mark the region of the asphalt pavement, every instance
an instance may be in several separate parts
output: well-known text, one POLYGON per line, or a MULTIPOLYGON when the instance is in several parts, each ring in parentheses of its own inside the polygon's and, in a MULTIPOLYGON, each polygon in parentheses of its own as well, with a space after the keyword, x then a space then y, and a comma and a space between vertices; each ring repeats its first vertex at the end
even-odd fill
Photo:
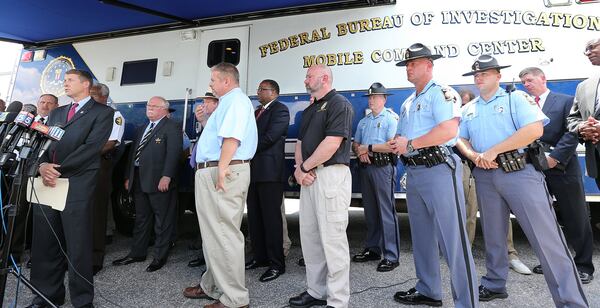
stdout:
MULTIPOLYGON (((96 307, 198 307, 211 302, 207 300, 194 300, 183 297, 182 292, 184 288, 199 283, 201 273, 204 267, 192 268, 187 267, 187 262, 195 257, 197 252, 188 248, 194 241, 194 214, 190 213, 185 217, 182 228, 183 234, 172 251, 165 267, 153 273, 146 273, 145 269, 152 259, 150 253, 146 262, 116 267, 109 263, 113 260, 125 256, 129 250, 130 238, 122 235, 116 235, 112 244, 108 246, 104 269, 94 277, 96 294, 94 303, 96 307)), ((402 307, 392 299, 395 292, 412 288, 416 284, 416 279, 411 248, 409 223, 407 214, 399 214, 400 222, 401 248, 400 266, 388 273, 380 273, 376 271, 377 262, 351 263, 350 273, 351 307, 402 307)), ((262 283, 257 280, 265 269, 262 268, 246 271, 246 285, 249 290, 251 307, 286 307, 289 298, 305 291, 305 269, 295 264, 301 256, 298 225, 297 200, 286 200, 286 210, 290 233, 293 244, 286 262, 286 273, 273 281, 262 283)), ((552 307, 553 303, 543 276, 535 274, 526 276, 510 271, 507 287, 509 295, 507 299, 496 300, 486 303, 481 303, 481 307, 552 307)), ((362 251, 366 228, 362 209, 352 208, 350 212, 350 222, 347 230, 351 256, 362 251)), ((4 298, 4 307, 13 307, 16 298, 17 307, 26 307, 34 296, 22 283, 16 290, 16 279, 9 275, 4 298)), ((514 241, 521 260, 531 268, 537 264, 537 260, 522 231, 517 226, 514 231, 514 241)), ((478 275, 483 274, 485 270, 483 238, 479 229, 473 249, 478 275)), ((591 307, 600 307, 600 276, 591 283, 583 286, 591 307)), ((441 270, 444 289, 443 303, 445 307, 453 307, 448 268, 442 260, 441 270)), ((595 229, 595 243, 594 264, 600 268, 600 231, 595 229)), ((29 277, 29 270, 23 269, 24 276, 29 277)), ((67 290, 66 307, 70 307, 67 290)))

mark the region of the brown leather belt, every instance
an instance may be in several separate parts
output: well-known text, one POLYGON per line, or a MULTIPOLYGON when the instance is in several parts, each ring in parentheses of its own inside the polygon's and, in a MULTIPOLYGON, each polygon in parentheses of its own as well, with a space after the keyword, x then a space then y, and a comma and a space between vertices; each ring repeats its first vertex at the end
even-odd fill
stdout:
MULTIPOLYGON (((219 162, 220 161, 209 161, 207 162, 197 163, 197 169, 202 169, 210 167, 217 167, 219 162)), ((250 162, 250 160, 231 160, 229 164, 230 165, 234 165, 246 163, 250 162)))

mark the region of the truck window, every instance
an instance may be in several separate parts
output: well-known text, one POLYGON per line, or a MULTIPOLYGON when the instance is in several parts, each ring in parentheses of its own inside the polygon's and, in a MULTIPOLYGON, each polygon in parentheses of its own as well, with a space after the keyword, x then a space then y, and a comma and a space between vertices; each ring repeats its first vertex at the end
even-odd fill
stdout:
POLYGON ((230 63, 234 65, 239 64, 240 60, 240 48, 241 44, 238 39, 229 39, 225 40, 219 40, 210 42, 208 48, 208 55, 207 64, 209 68, 219 63, 224 62, 230 63))
POLYGON ((158 59, 147 59, 145 60, 141 60, 124 62, 123 65, 121 80, 121 86, 125 85, 144 84, 155 83, 157 68, 158 59))

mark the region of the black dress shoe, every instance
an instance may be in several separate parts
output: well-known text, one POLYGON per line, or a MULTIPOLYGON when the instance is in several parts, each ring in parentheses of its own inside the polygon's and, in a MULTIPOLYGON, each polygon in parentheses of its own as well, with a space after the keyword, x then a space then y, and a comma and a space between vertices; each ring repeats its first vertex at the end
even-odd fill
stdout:
POLYGON ((594 279, 593 274, 589 274, 581 271, 578 271, 579 277, 583 285, 584 284, 589 284, 594 279))
POLYGON ((297 262, 298 266, 303 267, 305 267, 305 262, 304 258, 300 258, 297 262))
POLYGON ((352 257, 352 261, 361 263, 363 262, 380 260, 381 258, 380 254, 378 254, 368 249, 365 249, 364 251, 352 257))
POLYGON ((508 297, 508 294, 505 292, 496 292, 492 291, 481 285, 479 287, 479 300, 485 302, 491 301, 491 300, 499 298, 499 299, 503 299, 508 297))
POLYGON ((257 261, 253 259, 249 261, 245 264, 245 269, 247 270, 254 269, 262 267, 267 267, 268 265, 265 261, 264 263, 260 262, 257 262, 257 261))
POLYGON ((442 300, 436 300, 421 294, 414 288, 410 289, 411 290, 397 292, 394 296, 394 300, 402 304, 409 305, 419 305, 438 306, 442 306, 442 300))
POLYGON ((151 263, 146 269, 146 272, 153 272, 158 270, 163 267, 166 263, 166 259, 154 259, 151 263))
POLYGON ((143 257, 132 257, 126 256, 126 257, 119 259, 113 261, 112 264, 116 266, 127 265, 133 263, 146 261, 144 260, 147 258, 143 257))
POLYGON ((93 268, 93 274, 94 276, 103 269, 103 266, 94 265, 93 268))
POLYGON ((265 282, 269 281, 274 280, 280 276, 281 275, 285 273, 285 270, 282 270, 271 268, 267 270, 259 279, 260 282, 265 282))
POLYGON ((304 308, 306 308, 314 306, 322 306, 327 304, 326 300, 317 299, 313 297, 306 291, 297 296, 290 298, 289 303, 291 307, 304 308))
POLYGON ((378 265, 377 267, 377 271, 380 272, 386 272, 391 271, 397 267, 398 265, 399 267, 399 262, 393 262, 387 259, 383 259, 378 265))
POLYGON ((541 265, 538 265, 536 266, 531 270, 535 273, 538 274, 543 274, 543 271, 541 265))
POLYGON ((203 254, 202 256, 201 254, 199 257, 188 262, 188 267, 198 267, 206 264, 203 254))

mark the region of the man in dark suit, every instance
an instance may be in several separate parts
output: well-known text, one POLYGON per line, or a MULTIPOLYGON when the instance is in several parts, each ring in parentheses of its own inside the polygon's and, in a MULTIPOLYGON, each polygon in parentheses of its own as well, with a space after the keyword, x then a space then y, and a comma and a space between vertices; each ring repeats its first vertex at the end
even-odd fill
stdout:
POLYGON ((255 112, 256 122, 258 133, 258 144, 255 156, 251 161, 251 174, 247 200, 248 210, 249 228, 253 257, 246 265, 246 269, 252 269, 260 267, 268 267, 268 270, 258 279, 262 282, 273 280, 285 272, 285 261, 283 251, 283 230, 281 208, 283 194, 285 151, 285 142, 290 118, 288 108, 277 100, 279 93, 279 85, 273 80, 262 80, 257 90, 257 94, 260 105, 255 112))
MULTIPOLYGON (((581 170, 576 151, 578 143, 578 136, 567 129, 567 118, 573 104, 573 97, 558 93, 552 92, 546 87, 546 78, 544 72, 536 67, 530 67, 522 70, 519 76, 528 93, 533 96, 535 101, 551 122, 544 127, 544 132, 540 140, 546 145, 547 159, 550 169, 544 171, 546 178, 546 183, 549 191, 556 199, 557 218, 563 227, 567 243, 571 245, 575 251, 574 258, 582 283, 586 284, 591 282, 593 278, 594 267, 592 263, 593 245, 592 231, 585 199, 581 170)), ((543 270, 540 264, 533 269, 534 273, 542 274, 543 270)))
POLYGON ((172 194, 177 193, 176 184, 178 164, 182 150, 183 135, 181 130, 176 122, 168 118, 169 104, 167 100, 161 97, 155 96, 150 99, 147 104, 146 114, 150 123, 138 129, 135 140, 131 148, 125 184, 126 189, 133 193, 136 210, 136 218, 133 233, 133 243, 129 254, 123 258, 113 261, 113 265, 123 265, 145 261, 151 234, 152 219, 154 222, 155 242, 154 247, 154 259, 146 269, 147 272, 153 272, 163 267, 167 259, 172 231, 175 225, 175 210, 168 210, 171 203, 172 194))
MULTIPOLYGON (((32 269, 31 274, 31 282, 56 305, 64 304, 65 290, 63 281, 65 272, 68 267, 71 304, 75 307, 93 307, 94 290, 92 268, 92 194, 95 189, 101 149, 108 139, 112 125, 113 109, 97 103, 89 97, 92 78, 89 72, 74 69, 66 72, 64 84, 65 92, 73 101, 71 104, 60 107, 51 112, 47 122, 49 126, 60 125, 65 131, 60 141, 52 143, 47 151, 41 157, 39 169, 44 185, 54 188, 57 178, 68 178, 69 184, 66 205, 62 212, 43 205, 36 205, 33 209, 32 269)), ((46 303, 40 297, 36 297, 30 307, 46 307, 46 303)))
MULTIPOLYGON (((581 82, 577 87, 576 93, 571 112, 567 119, 569 130, 578 134, 582 142, 585 142, 586 150, 586 168, 588 176, 595 178, 597 186, 600 188, 600 145, 598 142, 600 139, 600 123, 598 119, 600 115, 600 73, 595 75, 581 82)), ((596 66, 600 66, 600 37, 587 43, 585 53, 592 65, 596 66)))

